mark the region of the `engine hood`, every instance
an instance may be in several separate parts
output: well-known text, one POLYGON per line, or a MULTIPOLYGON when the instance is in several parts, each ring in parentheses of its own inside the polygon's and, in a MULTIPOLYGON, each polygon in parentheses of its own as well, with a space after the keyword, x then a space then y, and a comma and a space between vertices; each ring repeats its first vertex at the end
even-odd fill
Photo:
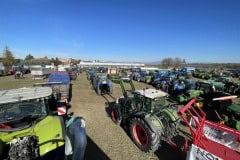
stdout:
POLYGON ((35 135, 39 138, 40 156, 41 156, 63 145, 64 143, 64 133, 65 127, 63 123, 63 120, 61 120, 61 117, 55 116, 48 116, 43 119, 31 127, 20 130, 15 131, 11 130, 7 131, 0 131, 0 155, 1 155, 5 145, 9 142, 15 138, 23 137, 27 135, 35 135))

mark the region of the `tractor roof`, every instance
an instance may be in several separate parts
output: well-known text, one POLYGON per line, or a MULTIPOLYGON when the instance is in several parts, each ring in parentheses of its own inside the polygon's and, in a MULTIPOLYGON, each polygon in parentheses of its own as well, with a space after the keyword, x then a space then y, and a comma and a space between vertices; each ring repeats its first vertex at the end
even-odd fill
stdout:
POLYGON ((159 97, 164 97, 168 95, 167 93, 162 91, 150 88, 148 89, 140 90, 136 90, 135 93, 139 94, 152 99, 159 97))
POLYGON ((8 103, 21 101, 28 100, 43 98, 50 96, 52 93, 52 89, 49 87, 33 87, 31 88, 21 88, 17 89, 5 90, 0 91, 0 104, 3 104, 8 103))

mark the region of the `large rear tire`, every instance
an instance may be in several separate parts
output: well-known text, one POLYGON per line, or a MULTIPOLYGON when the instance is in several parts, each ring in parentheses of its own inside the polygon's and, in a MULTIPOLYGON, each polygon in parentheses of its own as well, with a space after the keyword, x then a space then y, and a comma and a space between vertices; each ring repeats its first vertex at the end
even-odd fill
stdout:
POLYGON ((149 152, 151 153, 155 152, 158 148, 160 144, 160 142, 159 135, 156 133, 151 131, 151 130, 148 126, 145 121, 144 121, 140 118, 135 118, 131 120, 130 125, 130 133, 132 138, 134 142, 137 146, 140 149, 145 152, 149 152))

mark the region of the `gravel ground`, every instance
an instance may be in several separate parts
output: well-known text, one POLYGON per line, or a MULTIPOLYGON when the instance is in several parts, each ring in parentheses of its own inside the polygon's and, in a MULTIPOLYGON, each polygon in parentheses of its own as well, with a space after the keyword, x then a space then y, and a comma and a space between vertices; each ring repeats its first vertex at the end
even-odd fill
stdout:
MULTIPOLYGON (((72 107, 70 110, 76 115, 84 117, 86 121, 86 130, 88 138, 88 142, 85 156, 86 160, 97 159, 108 160, 106 159, 119 160, 147 160, 149 159, 154 160, 158 159, 163 160, 169 160, 180 159, 180 154, 176 151, 171 148, 166 144, 162 144, 164 149, 160 149, 153 154, 145 153, 139 150, 132 141, 125 130, 121 127, 114 124, 111 119, 108 115, 105 103, 108 102, 114 101, 115 98, 122 95, 121 90, 119 85, 115 84, 113 86, 113 92, 112 96, 106 95, 101 96, 96 94, 96 93, 92 88, 89 81, 87 81, 86 74, 82 73, 77 79, 76 81, 72 81, 72 98, 71 103, 72 107)), ((140 89, 148 86, 143 83, 135 83, 136 89, 140 89)))

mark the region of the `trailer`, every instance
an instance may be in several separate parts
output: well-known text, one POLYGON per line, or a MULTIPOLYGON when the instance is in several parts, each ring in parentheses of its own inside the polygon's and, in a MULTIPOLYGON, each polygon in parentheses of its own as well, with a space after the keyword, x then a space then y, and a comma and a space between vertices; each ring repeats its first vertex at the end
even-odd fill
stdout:
POLYGON ((52 70, 53 69, 49 68, 43 67, 39 65, 34 65, 36 66, 32 66, 30 67, 31 71, 32 79, 42 79, 46 78, 51 74, 52 70))
POLYGON ((33 85, 37 86, 41 86, 45 87, 47 86, 51 88, 52 88, 53 95, 56 101, 58 101, 62 100, 66 102, 68 102, 70 99, 70 78, 68 73, 66 72, 54 72, 49 75, 49 81, 46 83, 37 83, 33 85))

